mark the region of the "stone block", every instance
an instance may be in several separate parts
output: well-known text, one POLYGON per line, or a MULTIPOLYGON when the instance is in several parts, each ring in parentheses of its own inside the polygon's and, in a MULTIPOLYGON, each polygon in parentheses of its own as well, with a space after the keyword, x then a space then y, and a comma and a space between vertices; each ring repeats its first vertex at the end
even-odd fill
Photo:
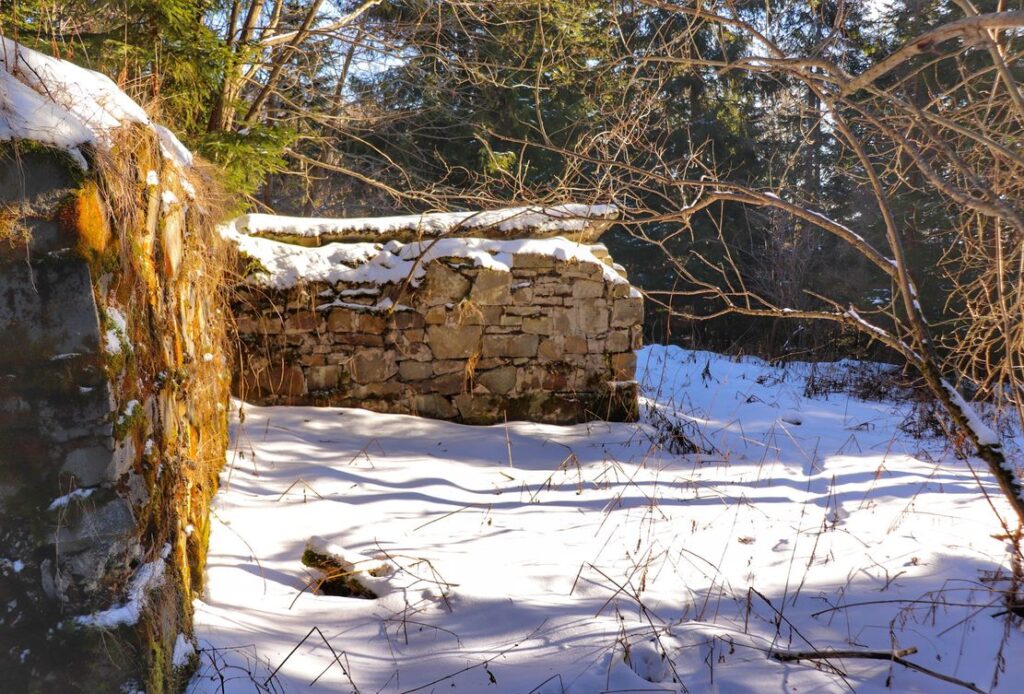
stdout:
POLYGON ((550 292, 550 296, 564 297, 567 298, 573 296, 573 284, 566 278, 562 278, 562 281, 551 286, 550 292))
POLYGON ((614 330, 606 337, 604 348, 607 352, 612 353, 624 352, 628 351, 632 348, 629 333, 621 329, 619 330, 614 330))
POLYGON ((337 364, 346 365, 350 363, 354 355, 352 350, 339 350, 331 353, 326 356, 327 364, 337 364))
POLYGON ((609 315, 608 304, 602 299, 581 299, 573 309, 569 311, 570 331, 582 335, 593 335, 602 334, 609 329, 609 315))
POLYGON ((611 355, 612 380, 619 381, 623 381, 634 380, 636 371, 637 361, 635 353, 631 352, 623 353, 611 355))
POLYGON ((415 342, 396 347, 400 358, 421 362, 426 361, 432 361, 434 356, 430 347, 426 343, 420 342, 415 342))
POLYGON ((235 323, 235 328, 239 334, 253 334, 259 331, 259 322, 255 317, 250 314, 244 313, 236 314, 235 323))
POLYGON ((175 278, 179 269, 183 255, 183 237, 184 221, 183 212, 181 207, 177 207, 164 217, 161 232, 161 236, 164 264, 164 273, 166 278, 175 278))
POLYGON ((575 298, 600 298, 604 296, 605 290, 605 283, 585 280, 578 280, 572 283, 572 296, 575 298))
POLYGON ((546 339, 540 342, 537 354, 538 358, 541 362, 552 361, 557 361, 563 359, 564 355, 564 338, 558 337, 551 339, 546 339))
POLYGON ((460 325, 467 325, 488 326, 498 324, 504 312, 504 306, 479 305, 467 300, 455 307, 450 313, 449 323, 460 325))
POLYGON ((518 253, 513 256, 513 268, 534 269, 538 269, 549 270, 554 268, 556 261, 553 256, 541 254, 523 253, 518 253))
POLYGON ((304 394, 306 390, 304 375, 302 370, 297 364, 283 367, 278 366, 261 371, 258 377, 257 387, 262 393, 289 396, 299 396, 304 394))
POLYGON ((270 336, 283 334, 284 330, 284 321, 282 317, 276 313, 262 315, 259 324, 259 332, 270 336))
POLYGON ((567 374, 567 389, 574 392, 588 392, 597 390, 607 379, 607 373, 602 370, 596 372, 592 370, 584 368, 578 368, 567 374))
POLYGON ((423 342, 426 338, 426 331, 422 329, 407 329, 400 331, 390 331, 385 337, 385 341, 393 344, 400 348, 416 342, 423 342))
POLYGON ((503 312, 508 315, 512 315, 526 317, 538 317, 544 315, 543 309, 536 306, 530 305, 521 306, 519 305, 511 305, 503 308, 503 312))
POLYGON ((426 325, 442 325, 446 323, 450 312, 451 311, 442 305, 429 308, 424 314, 424 321, 426 325))
POLYGON ((126 473, 133 468, 138 458, 134 441, 131 436, 127 436, 123 440, 116 442, 113 453, 111 454, 110 463, 106 475, 107 479, 113 481, 117 481, 126 473))
POLYGON ((527 393, 536 391, 541 389, 548 373, 547 369, 541 366, 535 364, 533 365, 526 365, 517 369, 516 375, 517 377, 515 391, 522 393, 527 393))
POLYGON ((425 326, 425 320, 423 315, 415 311, 399 311, 394 314, 394 319, 395 325, 399 330, 420 329, 425 326))
POLYGON ((483 372, 477 372, 474 380, 485 387, 489 392, 500 395, 504 395, 515 389, 517 376, 517 368, 510 366, 503 367, 483 372))
POLYGON ((454 401, 459 413, 459 417, 463 422, 471 424, 483 424, 503 421, 505 408, 506 400, 500 396, 486 395, 476 395, 465 393, 455 396, 454 401))
POLYGON ((458 372, 435 377, 428 381, 422 381, 424 392, 437 393, 443 395, 452 395, 463 393, 466 389, 467 384, 464 372, 458 372))
POLYGON ((399 373, 399 377, 404 381, 418 381, 430 378, 433 374, 433 368, 430 362, 422 361, 405 360, 398 363, 399 373))
POLYGON ((350 347, 361 347, 380 348, 384 346, 384 337, 379 334, 371 334, 356 332, 354 333, 341 333, 336 335, 334 339, 336 345, 344 345, 350 347))
POLYGON ((482 353, 484 357, 532 357, 536 355, 538 350, 539 339, 538 335, 516 334, 507 335, 484 335, 482 345, 482 353))
POLYGON ((329 390, 337 388, 341 377, 341 367, 338 365, 325 365, 321 366, 313 366, 307 369, 307 383, 309 390, 329 390))
POLYGON ((533 287, 521 282, 517 282, 511 286, 512 296, 512 300, 517 304, 521 306, 528 306, 533 303, 534 295, 533 287))
POLYGON ((603 264, 598 264, 591 262, 577 262, 570 262, 563 272, 564 277, 575 279, 583 279, 598 280, 603 278, 604 272, 603 264))
POLYGON ((523 332, 521 326, 487 325, 489 326, 485 326, 485 334, 492 335, 504 335, 519 334, 523 332))
POLYGON ((540 335, 550 335, 552 332, 552 319, 548 316, 541 315, 533 317, 524 317, 522 321, 522 328, 524 333, 540 335))
POLYGON ((411 406, 412 412, 421 416, 442 419, 455 419, 459 414, 458 410, 448 398, 436 393, 430 393, 428 394, 419 394, 412 397, 411 402, 411 406))
POLYGON ((625 282, 618 283, 614 283, 611 288, 611 297, 614 299, 625 299, 629 297, 633 289, 631 285, 625 282))
POLYGON ((469 325, 470 326, 428 326, 428 342, 435 358, 440 359, 465 359, 478 351, 483 331, 482 327, 469 325))
POLYGON ((437 360, 432 363, 433 375, 443 375, 453 373, 465 373, 467 365, 467 360, 461 359, 453 360, 437 360))
POLYGON ((327 322, 327 329, 332 332, 343 332, 341 333, 352 332, 355 328, 355 314, 353 310, 345 308, 334 308, 329 311, 327 322))
POLYGON ((398 373, 398 366, 394 353, 379 349, 366 349, 356 352, 349 366, 349 371, 353 380, 359 384, 366 384, 385 381, 398 373))
POLYGON ((61 469, 62 473, 73 476, 78 487, 92 487, 111 480, 108 477, 108 472, 112 459, 112 451, 104 446, 90 446, 73 450, 66 455, 61 469))
POLYGON ((470 300, 479 305, 496 305, 500 306, 512 303, 511 288, 512 277, 510 273, 491 269, 483 269, 477 275, 473 283, 469 296, 470 300))
POLYGON ((311 333, 317 330, 319 323, 317 315, 311 311, 299 311, 288 316, 285 321, 284 326, 284 333, 290 335, 311 333))
POLYGON ((368 313, 358 313, 355 322, 355 328, 357 332, 361 332, 366 334, 379 336, 384 334, 387 323, 386 318, 380 314, 368 313))
POLYGON ((642 325, 638 324, 630 327, 630 339, 631 343, 630 348, 637 351, 643 347, 643 330, 642 325))
POLYGON ((642 323, 644 314, 642 298, 633 298, 621 299, 614 301, 613 305, 611 323, 612 327, 628 327, 642 323))
POLYGON ((388 400, 392 400, 404 393, 407 387, 399 381, 386 381, 384 382, 374 382, 355 386, 350 389, 349 394, 355 406, 364 407, 363 401, 373 398, 388 400))
POLYGON ((550 392, 555 392, 566 391, 568 384, 567 374, 561 370, 553 370, 546 372, 543 381, 543 389, 550 392))
POLYGON ((428 263, 424 278, 417 293, 417 303, 426 306, 434 306, 452 303, 457 303, 467 296, 470 290, 471 281, 458 271, 452 269, 442 262, 435 261, 428 263))
MULTIPOLYGON (((56 537, 56 544, 62 554, 74 554, 95 548, 100 550, 99 562, 105 559, 108 552, 113 552, 124 540, 135 532, 135 520, 130 506, 126 500, 118 498, 94 509, 85 511, 70 526, 59 528, 56 537)), ((83 567, 76 567, 78 574, 92 574, 83 567)), ((101 563, 96 569, 100 572, 103 568, 101 563)))
POLYGON ((568 354, 586 354, 588 351, 588 342, 586 338, 575 335, 567 335, 564 340, 564 352, 568 354))

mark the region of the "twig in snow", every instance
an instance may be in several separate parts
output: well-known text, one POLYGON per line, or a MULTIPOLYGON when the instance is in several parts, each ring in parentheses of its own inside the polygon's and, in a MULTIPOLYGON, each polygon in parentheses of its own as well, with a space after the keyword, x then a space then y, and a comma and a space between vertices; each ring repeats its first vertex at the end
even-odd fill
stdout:
POLYGON ((897 604, 901 603, 912 604, 923 604, 931 606, 954 607, 994 607, 996 603, 992 602, 987 605, 980 605, 977 603, 951 603, 934 600, 914 599, 888 599, 886 600, 878 600, 864 601, 833 606, 813 613, 809 616, 816 617, 825 614, 863 606, 886 604, 897 604))
POLYGON ((770 657, 781 662, 794 662, 802 660, 823 660, 849 658, 881 660, 892 662, 952 684, 958 685, 978 694, 986 694, 972 683, 929 669, 905 659, 905 656, 918 653, 915 647, 890 651, 840 650, 831 649, 806 651, 777 651, 773 650, 768 653, 770 657))
POLYGON ((488 665, 495 660, 518 648, 522 642, 531 640, 544 626, 548 620, 544 619, 527 637, 515 643, 491 657, 483 660, 480 663, 468 666, 457 671, 415 688, 406 690, 399 694, 411 694, 431 687, 442 682, 453 678, 463 673, 481 666, 488 671, 488 665))
POLYGON ((556 674, 549 677, 528 692, 527 694, 535 694, 547 683, 557 679, 560 687, 561 692, 564 694, 565 690, 564 682, 560 673, 556 673, 556 674))
MULTIPOLYGON (((265 687, 270 682, 298 649, 303 645, 314 632, 318 634, 330 651, 333 657, 332 665, 336 662, 341 669, 346 678, 353 688, 354 693, 358 694, 358 689, 348 671, 340 660, 341 655, 346 655, 346 663, 347 661, 347 654, 343 650, 340 655, 335 650, 318 626, 314 625, 300 641, 293 648, 263 683, 265 687)), ((308 685, 311 686, 322 677, 323 672, 308 685)))
POLYGON ((367 442, 365 446, 356 453, 346 464, 346 466, 351 466, 361 455, 369 463, 372 469, 376 469, 368 453, 369 448, 372 444, 376 444, 378 449, 382 455, 386 455, 386 454, 377 438, 372 438, 367 442))
POLYGON ((510 468, 514 467, 513 463, 512 446, 509 433, 507 416, 507 412, 503 410, 504 424, 504 430, 507 449, 508 463, 510 468))
MULTIPOLYGON (((763 593, 752 587, 747 590, 757 596, 773 611, 781 622, 785 622, 789 627, 793 633, 808 645, 812 649, 816 652, 820 652, 816 648, 797 628, 789 619, 785 617, 763 593)), ((856 691, 846 678, 845 674, 831 663, 826 660, 825 665, 835 674, 839 677, 851 692, 856 691)), ((769 653, 774 651, 770 648, 769 653)))
POLYGON ((323 500, 323 497, 308 483, 301 477, 299 477, 288 486, 275 501, 275 503, 281 501, 287 493, 291 491, 297 484, 301 483, 303 487, 313 492, 319 499, 323 500))
MULTIPOLYGON (((426 522, 414 528, 414 532, 419 530, 436 522, 443 520, 460 512, 471 508, 482 507, 478 504, 468 504, 457 509, 426 522)), ((490 508, 489 504, 486 508, 490 508)))

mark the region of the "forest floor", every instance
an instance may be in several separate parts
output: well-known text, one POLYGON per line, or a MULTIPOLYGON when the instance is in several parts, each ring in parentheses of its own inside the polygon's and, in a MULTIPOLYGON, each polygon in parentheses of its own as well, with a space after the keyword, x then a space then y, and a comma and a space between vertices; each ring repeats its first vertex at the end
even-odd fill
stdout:
POLYGON ((206 597, 195 605, 200 664, 190 692, 314 690, 336 692, 514 692, 543 694, 615 692, 955 692, 969 682, 984 691, 1021 691, 1024 637, 1001 613, 1010 583, 1010 556, 999 517, 1010 514, 979 462, 960 460, 942 437, 928 436, 924 409, 906 390, 892 390, 883 368, 851 362, 776 367, 750 357, 740 360, 674 348, 648 347, 640 354, 643 420, 636 424, 595 423, 566 427, 519 423, 481 428, 353 409, 235 407, 234 442, 214 507, 206 597), (316 594, 320 572, 300 561, 308 545, 352 573, 377 599, 316 594), (904 656, 925 673, 892 661, 843 656, 781 662, 777 659, 828 651, 917 650, 904 656), (687 453, 687 438, 702 450, 687 453))

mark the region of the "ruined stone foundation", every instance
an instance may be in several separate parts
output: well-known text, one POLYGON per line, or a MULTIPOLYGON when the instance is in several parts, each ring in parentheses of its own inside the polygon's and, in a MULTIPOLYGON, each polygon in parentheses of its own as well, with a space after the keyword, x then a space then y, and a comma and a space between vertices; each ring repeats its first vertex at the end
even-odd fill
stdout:
POLYGON ((232 232, 249 270, 249 280, 236 288, 234 303, 241 356, 235 376, 235 389, 242 398, 259 404, 348 406, 482 424, 519 420, 566 424, 594 419, 629 420, 636 416, 635 350, 640 346, 643 305, 639 294, 612 263, 604 247, 561 238, 504 240, 444 237, 432 241, 378 244, 330 244, 316 248, 299 248, 283 242, 232 232))

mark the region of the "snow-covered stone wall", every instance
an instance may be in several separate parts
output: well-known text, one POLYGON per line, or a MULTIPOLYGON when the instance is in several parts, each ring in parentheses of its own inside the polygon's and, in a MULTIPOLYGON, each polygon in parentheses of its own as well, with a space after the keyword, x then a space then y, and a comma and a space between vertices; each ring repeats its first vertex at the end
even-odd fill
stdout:
POLYGON ((208 534, 208 508, 226 448, 228 385, 225 315, 218 298, 223 269, 216 250, 223 245, 196 189, 204 186, 200 174, 190 168, 186 150, 105 77, 0 40, 0 689, 7 691, 167 691, 180 687, 188 674, 187 660, 174 662, 174 644, 191 636, 191 601, 200 588, 208 534))
MULTIPOLYGON (((290 239, 316 230, 361 227, 364 234, 383 228, 379 238, 386 241, 395 218, 328 223, 324 220, 273 222, 257 227, 246 217, 244 227, 235 223, 223 231, 240 248, 249 279, 236 289, 234 304, 241 355, 234 385, 241 397, 259 404, 313 404, 360 407, 383 412, 404 413, 483 424, 514 420, 566 423, 595 419, 624 420, 636 415, 635 350, 640 346, 643 300, 601 246, 560 237, 487 239, 452 237, 445 232, 428 241, 328 243, 310 248, 275 240, 273 229, 290 239)), ((562 218, 557 212, 529 211, 534 218, 498 235, 511 236, 558 232, 591 234, 586 217, 562 218), (544 219, 550 226, 534 231, 544 219)), ((478 214, 501 218, 508 210, 478 214)))

